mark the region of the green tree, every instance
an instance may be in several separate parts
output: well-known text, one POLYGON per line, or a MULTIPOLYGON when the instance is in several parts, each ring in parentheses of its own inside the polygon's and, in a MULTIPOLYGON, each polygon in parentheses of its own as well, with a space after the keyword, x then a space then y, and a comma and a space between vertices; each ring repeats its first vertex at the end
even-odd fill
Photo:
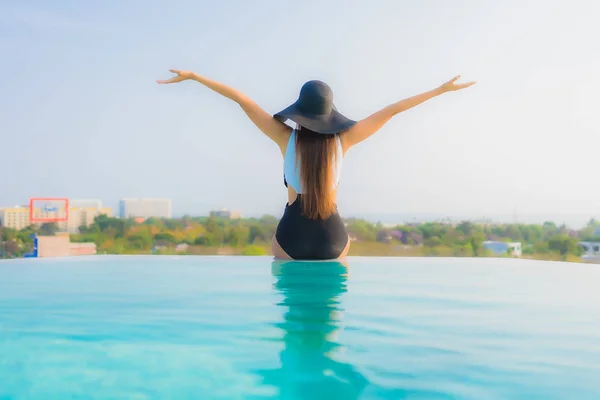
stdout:
POLYGON ((175 238, 171 233, 165 232, 161 232, 154 235, 154 240, 158 241, 162 241, 170 243, 175 243, 175 238))
POLYGON ((205 227, 207 232, 212 232, 216 231, 219 227, 214 216, 211 215, 206 221, 205 223, 205 227))
POLYGON ((485 240, 485 236, 483 232, 473 232, 470 237, 469 240, 469 244, 471 248, 472 254, 477 257, 483 255, 483 243, 485 240))
POLYGON ((456 226, 456 230, 462 233, 463 235, 468 236, 472 235, 476 228, 476 226, 472 223, 468 221, 463 221, 465 222, 462 222, 456 226))
POLYGON ((229 228, 224 238, 224 242, 232 246, 237 247, 248 243, 249 229, 245 227, 236 227, 238 226, 229 228))
POLYGON ((212 246, 221 246, 223 243, 225 238, 225 234, 223 226, 223 221, 218 221, 215 217, 211 215, 208 219, 205 224, 206 233, 205 236, 207 241, 207 245, 212 246))
POLYGON ((183 219, 179 220, 175 219, 167 219, 163 221, 163 223, 166 229, 171 230, 183 229, 184 228, 189 224, 189 216, 188 219, 183 219))
POLYGON ((465 242, 467 243, 461 245, 459 244, 455 246, 454 247, 454 255, 460 257, 470 257, 474 255, 474 250, 471 242, 465 242))
POLYGON ((357 220, 351 219, 348 221, 347 230, 348 232, 354 234, 358 240, 365 241, 375 241, 377 232, 376 231, 376 227, 372 224, 366 221, 362 220, 357 220))
POLYGON ((138 250, 149 250, 152 244, 152 240, 149 234, 144 232, 145 233, 140 232, 127 237, 127 241, 129 246, 133 249, 138 250))
POLYGON ((254 243, 258 241, 267 242, 270 240, 268 232, 267 233, 267 228, 258 224, 254 224, 249 227, 249 238, 248 236, 249 243, 254 243))
POLYGON ((194 240, 194 244, 196 245, 200 245, 204 246, 209 244, 209 243, 208 239, 204 236, 199 236, 194 240))
POLYGON ((551 251, 558 252, 564 259, 568 254, 581 255, 582 250, 577 239, 571 237, 566 235, 558 235, 549 239, 548 246, 551 251))
POLYGON ((39 234, 45 236, 51 236, 55 235, 58 230, 58 225, 54 222, 48 222, 50 223, 45 223, 41 224, 39 231, 39 234))
POLYGON ((542 254, 546 254, 550 252, 548 241, 544 240, 541 240, 533 244, 532 248, 532 252, 535 253, 542 254))
POLYGON ((162 222, 159 218, 153 217, 148 217, 150 218, 146 218, 143 223, 144 225, 148 225, 152 226, 161 225, 162 223, 162 222))
POLYGON ((104 214, 102 214, 94 218, 94 223, 88 231, 96 232, 100 231, 106 233, 112 237, 119 238, 124 237, 127 229, 126 222, 121 219, 109 217, 104 214))
POLYGON ((277 224, 279 220, 275 217, 270 215, 263 215, 259 220, 260 223, 266 225, 275 225, 277 224))
POLYGON ((424 240, 435 236, 439 239, 443 237, 446 232, 448 231, 448 227, 443 225, 439 223, 426 223, 418 226, 418 229, 423 236, 424 240))
POLYGON ((542 226, 543 229, 546 236, 555 234, 557 232, 558 228, 554 222, 550 221, 545 221, 542 226))
POLYGON ((428 247, 437 247, 441 245, 442 243, 441 239, 439 237, 435 236, 431 236, 424 240, 424 245, 428 247))

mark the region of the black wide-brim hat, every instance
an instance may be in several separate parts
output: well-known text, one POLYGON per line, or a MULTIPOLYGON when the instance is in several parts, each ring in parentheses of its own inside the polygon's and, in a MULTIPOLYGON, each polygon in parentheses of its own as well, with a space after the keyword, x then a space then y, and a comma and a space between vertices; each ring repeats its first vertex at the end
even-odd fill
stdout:
POLYGON ((307 82, 302 86, 298 100, 288 107, 274 115, 274 118, 282 122, 289 120, 295 122, 301 126, 320 134, 334 134, 342 132, 352 127, 357 122, 344 116, 338 111, 333 103, 333 94, 331 88, 322 81, 313 80, 307 82))

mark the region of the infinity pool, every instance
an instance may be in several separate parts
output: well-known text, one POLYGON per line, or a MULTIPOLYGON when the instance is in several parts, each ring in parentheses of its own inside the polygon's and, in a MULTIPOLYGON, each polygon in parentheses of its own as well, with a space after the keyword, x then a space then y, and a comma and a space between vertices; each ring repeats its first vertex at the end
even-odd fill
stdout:
POLYGON ((350 258, 345 265, 335 262, 304 262, 276 263, 266 257, 240 257, 101 256, 79 258, 0 261, 0 399, 328 399, 559 399, 580 400, 600 398, 600 266, 499 259, 350 258))

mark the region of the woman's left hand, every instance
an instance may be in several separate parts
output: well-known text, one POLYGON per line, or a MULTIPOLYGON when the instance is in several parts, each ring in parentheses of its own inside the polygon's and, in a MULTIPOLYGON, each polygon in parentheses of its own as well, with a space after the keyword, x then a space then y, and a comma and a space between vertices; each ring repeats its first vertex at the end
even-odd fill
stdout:
POLYGON ((168 70, 177 75, 171 78, 172 79, 164 80, 157 80, 158 85, 159 84, 167 84, 176 83, 191 79, 193 75, 193 72, 189 71, 185 71, 173 69, 168 70))

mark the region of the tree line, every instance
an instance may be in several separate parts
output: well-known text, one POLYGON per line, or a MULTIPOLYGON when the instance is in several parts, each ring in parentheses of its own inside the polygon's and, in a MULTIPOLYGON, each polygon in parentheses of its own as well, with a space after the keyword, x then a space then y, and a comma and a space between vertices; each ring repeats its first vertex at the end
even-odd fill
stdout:
MULTIPOLYGON (((467 221, 456 224, 440 222, 430 222, 418 224, 402 224, 390 227, 360 219, 345 219, 348 232, 353 239, 350 255, 489 256, 493 254, 482 245, 484 241, 522 242, 523 256, 544 259, 578 257, 581 253, 580 241, 599 241, 600 224, 592 218, 583 229, 575 230, 550 222, 541 225, 531 224, 478 224, 467 221)), ((270 244, 277 227, 278 219, 269 215, 258 218, 232 219, 213 217, 185 217, 173 219, 150 218, 140 224, 131 219, 122 219, 99 215, 92 225, 79 227, 79 233, 70 235, 73 242, 95 242, 99 253, 115 254, 180 252, 194 254, 213 254, 218 251, 229 250, 229 254, 270 254, 270 244)), ((47 223, 40 226, 30 226, 20 231, 0 227, 0 257, 18 257, 30 251, 32 246, 32 234, 51 235, 57 232, 57 224, 47 223)))

